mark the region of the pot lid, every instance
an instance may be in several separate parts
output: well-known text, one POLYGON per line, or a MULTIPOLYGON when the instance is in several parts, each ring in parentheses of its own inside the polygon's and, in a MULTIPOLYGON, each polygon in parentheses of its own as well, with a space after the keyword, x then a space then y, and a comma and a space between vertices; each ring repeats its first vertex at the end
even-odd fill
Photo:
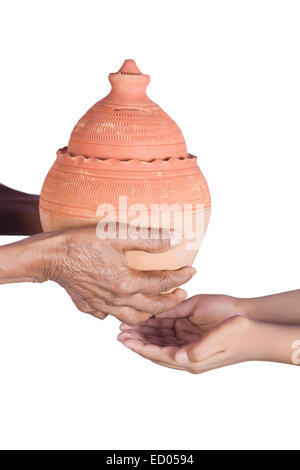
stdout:
POLYGON ((106 159, 111 158, 122 160, 134 159, 148 161, 159 159, 186 157, 188 155, 183 135, 177 125, 159 106, 149 99, 146 93, 146 89, 150 81, 149 75, 142 74, 136 65, 134 60, 126 60, 119 71, 108 76, 111 84, 111 90, 109 94, 89 109, 76 125, 72 132, 68 147, 69 155, 90 157, 106 159))

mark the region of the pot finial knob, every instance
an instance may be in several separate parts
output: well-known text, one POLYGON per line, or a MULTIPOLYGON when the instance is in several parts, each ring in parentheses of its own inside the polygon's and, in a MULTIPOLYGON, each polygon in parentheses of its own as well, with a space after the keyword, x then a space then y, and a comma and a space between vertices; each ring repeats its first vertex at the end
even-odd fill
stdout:
POLYGON ((146 89, 150 81, 149 75, 142 74, 134 60, 127 58, 118 72, 109 74, 109 79, 112 88, 110 94, 105 99, 106 101, 115 103, 116 105, 135 107, 152 107, 156 105, 147 97, 146 89))
POLYGON ((141 71, 139 69, 136 64, 136 62, 132 59, 128 59, 126 60, 125 60, 122 66, 119 70, 118 73, 136 74, 141 75, 142 75, 141 71))

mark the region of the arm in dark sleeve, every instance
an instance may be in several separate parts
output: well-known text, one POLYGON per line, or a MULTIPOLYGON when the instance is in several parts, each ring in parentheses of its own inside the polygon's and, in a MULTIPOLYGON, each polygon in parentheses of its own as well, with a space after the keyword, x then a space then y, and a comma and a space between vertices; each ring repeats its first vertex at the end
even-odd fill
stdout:
POLYGON ((0 184, 0 235, 31 235, 42 232, 39 214, 39 196, 25 193, 12 189, 0 184))

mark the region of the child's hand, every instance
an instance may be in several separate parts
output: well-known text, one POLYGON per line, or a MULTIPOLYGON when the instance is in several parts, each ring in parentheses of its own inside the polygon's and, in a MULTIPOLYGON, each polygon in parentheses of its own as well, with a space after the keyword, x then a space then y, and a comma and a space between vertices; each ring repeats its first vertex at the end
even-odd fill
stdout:
POLYGON ((194 373, 199 373, 243 361, 260 360, 292 363, 293 343, 300 335, 300 328, 258 322, 236 314, 238 312, 234 299, 223 296, 197 296, 187 300, 175 309, 157 316, 133 328, 122 323, 121 328, 122 332, 118 338, 123 344, 147 359, 166 367, 184 370, 194 373), (225 307, 222 311, 222 302, 225 307))
POLYGON ((172 318, 176 319, 188 317, 193 324, 197 325, 201 332, 205 332, 227 319, 234 316, 244 316, 244 306, 240 299, 226 295, 206 294, 200 294, 202 295, 197 295, 186 300, 175 308, 165 313, 163 313, 161 318, 172 318))

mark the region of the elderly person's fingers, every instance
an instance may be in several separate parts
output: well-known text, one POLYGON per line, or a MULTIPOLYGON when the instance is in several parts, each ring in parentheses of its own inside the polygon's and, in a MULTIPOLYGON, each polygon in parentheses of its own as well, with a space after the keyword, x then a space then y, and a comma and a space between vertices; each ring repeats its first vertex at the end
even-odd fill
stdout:
MULTIPOLYGON (((107 305, 120 306, 127 306, 156 315, 164 311, 168 310, 181 303, 186 298, 187 294, 185 290, 178 288, 171 293, 151 295, 148 294, 138 293, 131 295, 120 297, 111 291, 103 289, 99 286, 89 286, 89 298, 94 297, 91 301, 95 302, 99 299, 104 300, 107 305)), ((88 293, 84 294, 88 296, 88 293)))
POLYGON ((131 270, 130 275, 119 284, 119 290, 121 295, 130 295, 140 292, 147 294, 159 294, 162 292, 167 292, 189 281, 194 275, 196 271, 193 267, 187 266, 176 270, 154 271, 143 271, 131 270))
POLYGON ((181 236, 177 231, 170 229, 146 228, 139 228, 138 230, 132 226, 127 226, 120 224, 116 226, 116 236, 112 246, 124 252, 131 251, 143 251, 151 253, 161 253, 176 247, 180 244, 181 236), (122 228, 124 231, 123 237, 120 236, 122 228))

